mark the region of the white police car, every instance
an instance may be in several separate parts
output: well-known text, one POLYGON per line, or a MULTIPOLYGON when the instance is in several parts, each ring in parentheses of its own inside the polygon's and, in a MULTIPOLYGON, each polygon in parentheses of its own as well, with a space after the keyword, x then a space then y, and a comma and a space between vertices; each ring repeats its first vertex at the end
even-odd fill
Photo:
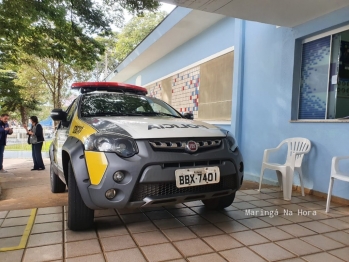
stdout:
POLYGON ((50 148, 52 193, 64 192, 68 184, 68 227, 73 230, 80 230, 92 227, 95 209, 114 208, 133 208, 159 206, 201 199, 208 208, 225 208, 233 202, 236 192, 241 186, 243 179, 243 163, 241 154, 231 134, 207 123, 192 120, 190 114, 183 116, 169 105, 158 99, 146 96, 147 90, 141 87, 125 84, 109 82, 74 83, 72 88, 80 90, 80 94, 66 111, 54 109, 51 114, 53 119, 60 122, 50 148))

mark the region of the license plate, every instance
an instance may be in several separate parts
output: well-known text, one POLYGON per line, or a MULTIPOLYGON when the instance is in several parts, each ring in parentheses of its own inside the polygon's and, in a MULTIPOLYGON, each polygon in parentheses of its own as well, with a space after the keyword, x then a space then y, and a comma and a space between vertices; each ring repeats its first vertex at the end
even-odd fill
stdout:
POLYGON ((219 183, 220 179, 220 172, 219 167, 207 167, 203 168, 195 168, 183 169, 179 169, 175 171, 176 186, 179 188, 186 187, 197 186, 202 185, 219 183))

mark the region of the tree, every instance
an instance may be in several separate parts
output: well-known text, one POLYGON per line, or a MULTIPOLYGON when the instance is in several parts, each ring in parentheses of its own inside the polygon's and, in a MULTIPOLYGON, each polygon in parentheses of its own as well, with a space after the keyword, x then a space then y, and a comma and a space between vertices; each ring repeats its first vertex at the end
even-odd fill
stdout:
POLYGON ((123 8, 137 15, 142 15, 147 11, 154 11, 160 6, 156 0, 146 0, 142 1, 134 0, 0 0, 0 69, 5 69, 3 82, 0 87, 1 103, 4 109, 12 111, 19 107, 22 117, 22 121, 26 120, 28 113, 39 109, 43 106, 42 102, 50 100, 53 107, 62 107, 64 99, 68 94, 68 87, 72 81, 87 80, 90 76, 89 70, 93 69, 96 62, 100 61, 106 48, 105 43, 98 40, 97 36, 102 36, 106 38, 112 36, 111 25, 119 27, 123 24, 123 8), (9 78, 9 71, 13 78, 9 78))
POLYGON ((99 60, 97 61, 93 71, 91 81, 102 81, 112 70, 116 68, 118 64, 124 60, 128 54, 132 52, 137 45, 164 19, 167 14, 165 11, 153 13, 146 12, 141 16, 137 17, 133 17, 125 26, 120 33, 113 33, 112 35, 105 37, 96 37, 96 40, 105 47, 105 54, 99 57, 99 60), (107 71, 107 74, 104 72, 107 71))
POLYGON ((120 63, 126 58, 128 54, 132 52, 141 41, 166 17, 167 13, 163 11, 161 12, 152 13, 148 12, 141 16, 137 16, 132 18, 129 23, 127 23, 118 36, 118 39, 116 45, 116 60, 120 63))
POLYGON ((17 62, 18 52, 23 52, 43 58, 54 58, 66 64, 72 63, 86 69, 92 69, 95 62, 104 51, 104 46, 94 39, 93 35, 109 35, 111 31, 110 25, 113 24, 119 27, 123 21, 123 8, 141 15, 146 10, 155 11, 159 6, 159 2, 152 0, 145 0, 141 1, 135 0, 0 0, 0 65, 5 61, 17 62))
POLYGON ((105 47, 105 51, 104 55, 100 56, 99 61, 97 61, 93 71, 92 70, 92 75, 91 80, 94 81, 102 81, 106 76, 105 71, 107 71, 107 75, 118 65, 118 61, 116 57, 115 47, 118 40, 118 34, 117 32, 113 32, 111 36, 105 37, 97 37, 96 40, 101 43, 105 47))
POLYGON ((85 81, 90 77, 90 73, 77 67, 65 64, 58 60, 51 58, 41 58, 22 54, 20 61, 22 65, 6 64, 6 68, 10 70, 0 70, 0 93, 2 109, 11 112, 19 111, 22 123, 26 122, 30 113, 43 113, 45 118, 47 115, 47 107, 54 108, 62 108, 65 100, 69 97, 70 93, 69 87, 72 81, 85 81))
POLYGON ((17 77, 16 72, 9 70, 0 70, 0 102, 1 108, 3 112, 13 112, 18 111, 22 124, 26 123, 30 112, 36 110, 40 110, 40 105, 42 102, 40 98, 40 93, 34 94, 26 91, 26 87, 19 85, 17 85, 15 81, 17 77))
POLYGON ((52 58, 41 58, 33 56, 30 56, 20 67, 18 71, 16 83, 29 88, 27 91, 32 90, 37 91, 34 89, 29 87, 35 83, 36 87, 42 89, 43 86, 46 91, 46 97, 51 98, 45 101, 50 101, 53 108, 62 108, 64 100, 70 95, 70 84, 75 81, 85 81, 90 78, 90 74, 88 71, 84 70, 77 66, 66 64, 59 60, 52 58))

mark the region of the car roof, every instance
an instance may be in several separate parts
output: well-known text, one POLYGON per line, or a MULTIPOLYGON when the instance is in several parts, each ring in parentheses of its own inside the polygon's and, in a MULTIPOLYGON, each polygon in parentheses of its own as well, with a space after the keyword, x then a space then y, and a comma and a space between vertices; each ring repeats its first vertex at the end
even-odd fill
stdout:
POLYGON ((77 82, 72 84, 71 88, 73 89, 77 89, 82 93, 87 93, 97 91, 119 92, 132 93, 142 95, 146 95, 147 93, 147 89, 139 86, 124 83, 114 82, 77 82))

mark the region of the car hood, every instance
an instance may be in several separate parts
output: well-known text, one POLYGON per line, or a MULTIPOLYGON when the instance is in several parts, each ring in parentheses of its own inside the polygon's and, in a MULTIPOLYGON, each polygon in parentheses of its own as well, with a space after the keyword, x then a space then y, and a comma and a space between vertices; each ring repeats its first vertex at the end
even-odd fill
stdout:
POLYGON ((225 133, 215 126, 204 122, 180 118, 164 117, 129 117, 85 117, 81 119, 100 132, 105 132, 125 135, 137 139, 168 138, 187 137, 226 137, 225 133))

